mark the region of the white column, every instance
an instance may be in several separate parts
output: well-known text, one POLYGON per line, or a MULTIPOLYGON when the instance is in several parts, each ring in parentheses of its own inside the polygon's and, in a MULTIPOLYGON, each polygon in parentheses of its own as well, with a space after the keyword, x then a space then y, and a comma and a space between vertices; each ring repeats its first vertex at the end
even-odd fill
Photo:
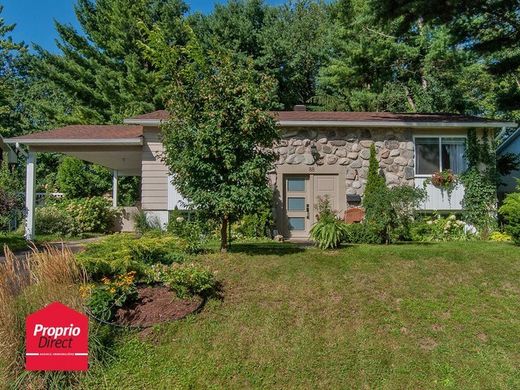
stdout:
POLYGON ((113 203, 113 207, 117 207, 118 203, 118 172, 117 170, 113 170, 113 186, 112 191, 113 203))
POLYGON ((26 240, 33 240, 35 235, 35 202, 36 164, 36 153, 29 151, 27 156, 26 175, 26 198, 25 205, 27 214, 26 218, 25 235, 26 240))

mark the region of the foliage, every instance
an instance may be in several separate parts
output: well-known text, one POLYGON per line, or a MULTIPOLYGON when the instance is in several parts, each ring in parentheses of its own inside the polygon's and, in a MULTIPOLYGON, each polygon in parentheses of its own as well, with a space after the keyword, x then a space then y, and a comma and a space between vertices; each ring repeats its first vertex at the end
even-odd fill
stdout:
POLYGON ((398 186, 391 188, 387 187, 384 178, 380 174, 374 145, 372 145, 369 163, 369 170, 367 178, 367 182, 362 204, 365 210, 365 221, 370 225, 370 229, 377 229, 382 242, 389 243, 393 240, 400 239, 408 239, 409 226, 411 222, 416 210, 427 194, 425 190, 406 185, 398 186))
POLYGON ((65 157, 59 165, 56 178, 59 191, 64 193, 68 198, 79 198, 96 196, 100 196, 111 189, 111 175, 108 169, 103 167, 87 163, 72 157, 65 157))
POLYGON ((93 280, 100 280, 104 277, 108 277, 133 271, 136 271, 136 277, 140 278, 146 276, 149 266, 157 263, 168 264, 185 261, 187 257, 181 250, 178 239, 169 235, 145 235, 139 239, 129 234, 114 234, 98 242, 90 243, 86 246, 85 250, 78 255, 78 259, 93 280))
POLYGON ((496 160, 494 147, 490 143, 488 139, 488 133, 484 131, 481 138, 478 137, 475 130, 471 129, 468 132, 465 155, 468 161, 468 169, 461 177, 461 181, 465 188, 462 204, 464 212, 464 219, 470 224, 476 227, 483 238, 485 238, 496 228, 496 206, 497 202, 496 191, 499 179, 496 167, 496 160))
POLYGON ((476 56, 479 60, 485 64, 486 72, 495 79, 493 94, 499 108, 518 114, 520 106, 520 86, 518 79, 520 64, 520 6, 517 0, 479 0, 446 2, 442 0, 397 1, 387 0, 370 0, 378 19, 386 21, 394 21, 400 31, 406 30, 413 27, 417 20, 449 28, 453 33, 452 43, 476 56))
POLYGON ((275 120, 267 111, 272 105, 274 90, 273 80, 266 76, 256 74, 251 61, 239 61, 231 53, 205 51, 193 36, 186 49, 169 45, 161 30, 149 31, 148 51, 155 64, 162 70, 164 76, 172 80, 169 90, 169 107, 171 118, 161 129, 165 148, 165 161, 173 175, 173 184, 194 208, 205 213, 221 222, 221 251, 227 251, 227 227, 229 222, 249 213, 255 213, 258 204, 266 203, 272 195, 267 182, 267 173, 276 158, 270 147, 278 137, 275 120))
POLYGON ((512 237, 508 234, 499 231, 495 231, 490 234, 489 239, 490 241, 501 242, 508 242, 512 241, 512 237))
POLYGON ((98 232, 103 233, 109 232, 113 225, 116 216, 118 212, 112 209, 110 200, 100 197, 90 197, 92 198, 76 199, 65 201, 62 205, 65 211, 72 219, 73 225, 70 233, 98 232))
POLYGON ((24 209, 22 198, 19 194, 21 190, 20 181, 15 171, 9 169, 7 161, 3 160, 2 162, 0 159, 0 232, 11 230, 14 219, 21 220, 22 212, 24 209))
POLYGON ((155 280, 163 283, 175 292, 178 298, 182 299, 196 295, 203 296, 208 296, 215 292, 217 287, 217 282, 213 273, 206 268, 200 265, 192 263, 186 263, 182 264, 174 264, 170 266, 156 267, 154 270, 155 280))
POLYGON ((224 48, 243 58, 250 57, 258 73, 269 75, 276 79, 277 83, 276 91, 277 99, 285 109, 291 109, 295 104, 308 103, 315 94, 317 73, 330 49, 329 33, 331 24, 330 20, 329 7, 325 2, 309 0, 298 0, 277 6, 270 6, 266 2, 255 0, 232 0, 222 4, 216 4, 213 12, 206 15, 196 14, 187 19, 204 46, 217 50, 224 48))
POLYGON ((118 211, 111 208, 111 204, 109 200, 101 197, 91 197, 93 198, 73 199, 60 201, 36 208, 36 223, 35 225, 37 234, 57 234, 65 236, 76 236, 86 233, 108 233, 112 228, 118 211))
POLYGON ((385 179, 381 174, 379 164, 377 160, 376 153, 375 145, 373 143, 370 147, 369 167, 367 177, 367 181, 364 192, 362 204, 365 209, 365 211, 370 213, 373 207, 372 205, 375 201, 374 197, 379 193, 386 190, 386 186, 385 179))
POLYGON ((270 202, 260 207, 260 205, 255 213, 245 215, 232 226, 232 233, 234 237, 247 239, 252 238, 254 239, 259 238, 271 237, 271 229, 274 223, 272 211, 272 203, 270 202))
POLYGON ((451 215, 447 217, 436 216, 419 220, 412 225, 411 230, 412 239, 415 241, 424 241, 428 242, 435 241, 464 241, 474 239, 476 231, 473 227, 461 220, 457 220, 456 215, 451 215))
POLYGON ((187 219, 182 216, 176 216, 172 213, 167 230, 175 236, 180 238, 179 244, 183 251, 190 254, 194 254, 202 252, 205 239, 201 222, 197 219, 191 220, 187 219))
POLYGON ((36 48, 41 60, 37 65, 37 70, 52 87, 62 93, 73 102, 67 113, 66 123, 121 123, 123 119, 138 114, 163 108, 165 82, 158 77, 158 71, 145 56, 139 43, 142 38, 142 28, 157 26, 162 29, 168 42, 178 44, 183 41, 183 32, 179 29, 176 20, 187 11, 187 5, 181 0, 142 0, 138 1, 120 0, 79 0, 75 9, 81 31, 77 31, 73 26, 56 22, 59 54, 52 53, 38 46, 36 48))
POLYGON ((310 234, 311 238, 320 249, 333 249, 338 247, 345 238, 347 233, 347 226, 344 222, 337 218, 330 205, 330 200, 326 197, 319 197, 317 206, 318 212, 318 221, 311 227, 310 234))
POLYGON ((506 230, 508 234, 510 234, 515 244, 520 245, 520 180, 519 180, 516 192, 508 194, 505 199, 504 202, 499 211, 506 221, 506 230))
POLYGON ((143 210, 139 210, 133 217, 134 226, 137 233, 142 234, 152 231, 158 231, 162 230, 162 228, 159 220, 149 215, 143 210))
POLYGON ((132 271, 127 273, 118 275, 111 279, 106 277, 102 279, 100 284, 91 284, 82 286, 81 294, 86 301, 87 306, 94 317, 103 321, 110 321, 115 314, 116 310, 131 302, 137 298, 137 290, 134 282, 136 273, 132 271))
POLYGON ((346 233, 345 242, 352 244, 379 244, 383 243, 378 227, 366 222, 360 223, 346 224, 346 233))
POLYGON ((333 4, 334 24, 331 39, 332 48, 320 70, 315 101, 325 109, 353 111, 434 112, 462 112, 466 110, 493 110, 494 105, 488 101, 492 84, 486 79, 484 66, 461 47, 453 43, 453 32, 448 26, 426 23, 420 18, 415 19, 408 29, 399 29, 400 16, 383 21, 379 20, 371 3, 363 0, 341 0, 333 4))
POLYGON ((429 180, 427 179, 425 183, 431 182, 431 184, 438 188, 442 191, 446 191, 448 195, 448 199, 451 199, 451 195, 457 183, 457 178, 452 170, 448 169, 438 172, 434 172, 429 180))

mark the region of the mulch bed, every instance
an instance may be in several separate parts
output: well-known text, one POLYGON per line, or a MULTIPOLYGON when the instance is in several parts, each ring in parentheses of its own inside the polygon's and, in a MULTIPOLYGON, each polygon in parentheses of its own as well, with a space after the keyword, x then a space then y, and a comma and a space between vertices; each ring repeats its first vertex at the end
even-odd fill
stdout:
POLYGON ((115 315, 114 322, 119 325, 137 327, 147 327, 164 322, 180 319, 200 309, 203 304, 203 299, 198 297, 182 300, 176 297, 175 293, 166 287, 158 285, 156 286, 143 285, 137 287, 138 293, 138 298, 129 306, 118 309, 115 315))

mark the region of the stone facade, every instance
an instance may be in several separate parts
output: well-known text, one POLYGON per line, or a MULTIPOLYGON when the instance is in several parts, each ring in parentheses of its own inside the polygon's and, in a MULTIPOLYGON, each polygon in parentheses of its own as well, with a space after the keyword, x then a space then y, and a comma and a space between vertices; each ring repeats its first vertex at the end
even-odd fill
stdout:
POLYGON ((347 194, 363 194, 367 178, 371 145, 375 143, 377 158, 383 171, 388 185, 392 186, 406 184, 413 185, 414 179, 414 145, 411 131, 404 129, 377 128, 373 129, 338 128, 316 129, 310 128, 282 129, 282 139, 274 148, 279 157, 276 163, 277 167, 285 165, 320 165, 341 166, 345 168, 347 194))

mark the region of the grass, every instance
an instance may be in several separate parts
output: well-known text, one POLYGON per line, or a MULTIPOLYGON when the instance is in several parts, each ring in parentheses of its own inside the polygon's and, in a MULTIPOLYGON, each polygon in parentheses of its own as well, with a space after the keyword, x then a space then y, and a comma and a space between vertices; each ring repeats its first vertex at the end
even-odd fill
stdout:
POLYGON ((83 388, 124 389, 181 388, 422 388, 482 388, 497 389, 520 388, 520 346, 518 336, 520 318, 520 250, 510 244, 482 242, 415 244, 384 246, 359 245, 328 252, 275 243, 234 244, 228 255, 206 254, 201 261, 217 272, 224 285, 224 299, 210 301, 201 313, 178 322, 158 326, 146 337, 129 332, 116 340, 113 362, 104 368, 94 368, 81 384, 83 388))
MULTIPOLYGON (((0 232, 0 255, 4 253, 3 249, 6 245, 11 251, 15 252, 22 251, 30 249, 30 244, 24 239, 23 233, 17 232, 10 232, 8 233, 0 232)), ((79 240, 81 239, 97 237, 101 235, 96 233, 86 233, 78 237, 64 237, 57 235, 36 235, 34 242, 37 246, 41 246, 49 242, 56 242, 63 241, 63 242, 79 240)))

